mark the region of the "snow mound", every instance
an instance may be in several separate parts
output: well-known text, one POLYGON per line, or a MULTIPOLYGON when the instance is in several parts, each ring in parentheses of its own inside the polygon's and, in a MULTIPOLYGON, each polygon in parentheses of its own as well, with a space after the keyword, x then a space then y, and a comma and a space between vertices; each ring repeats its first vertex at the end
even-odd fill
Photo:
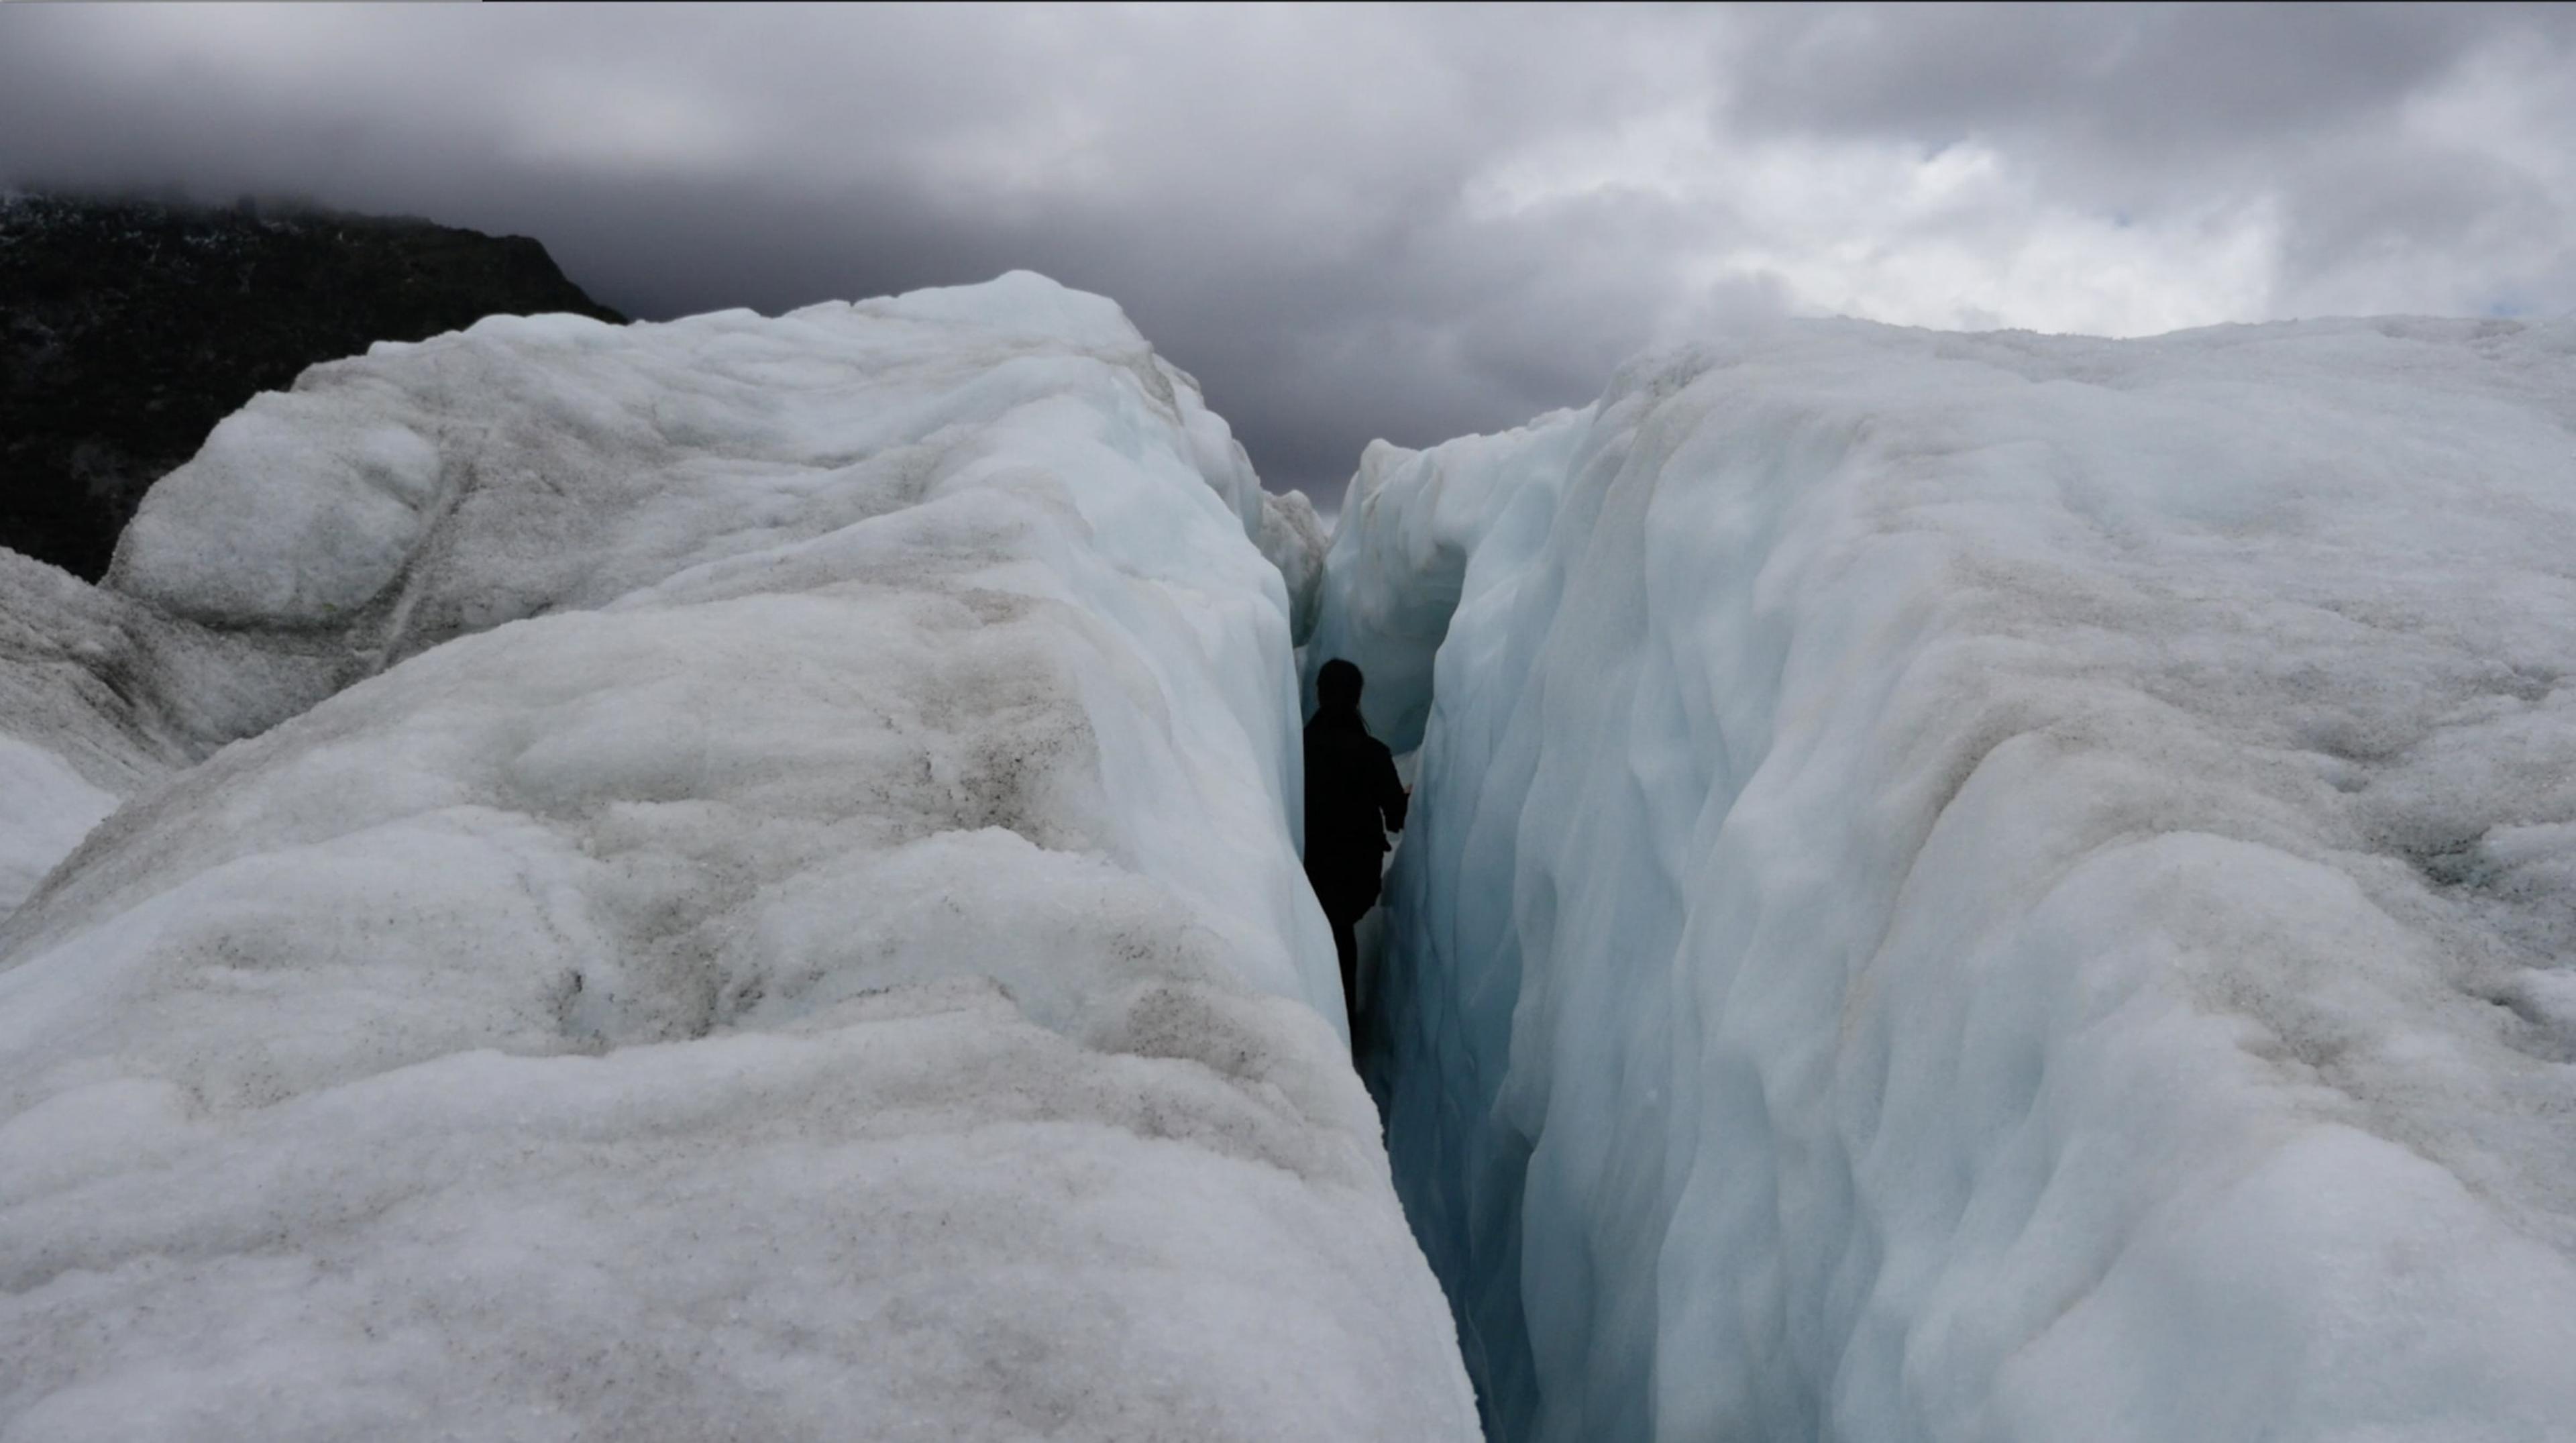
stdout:
POLYGON ((1358 659, 1380 734, 1420 747, 1418 799, 1390 881, 1387 1077, 1398 1185, 1453 1300, 1497 1438, 2542 1440, 2576 1432, 2576 860, 2576 326, 2403 320, 2228 328, 2129 343, 1806 322, 1637 363, 1595 405, 1509 435, 1369 455, 1336 532, 1309 661, 1358 659))
POLYGON ((1348 1071, 1330 937, 1300 874, 1285 809, 1297 766, 1286 588, 1257 549, 1259 489, 1223 424, 1106 301, 1019 274, 981 288, 619 329, 564 316, 509 320, 319 368, 234 418, 147 500, 94 607, 127 607, 286 665, 254 699, 275 725, 135 794, 0 929, 0 1432, 18 1438, 331 1437, 1468 1438, 1476 1425, 1441 1300, 1396 1207, 1369 1102, 1348 1071))

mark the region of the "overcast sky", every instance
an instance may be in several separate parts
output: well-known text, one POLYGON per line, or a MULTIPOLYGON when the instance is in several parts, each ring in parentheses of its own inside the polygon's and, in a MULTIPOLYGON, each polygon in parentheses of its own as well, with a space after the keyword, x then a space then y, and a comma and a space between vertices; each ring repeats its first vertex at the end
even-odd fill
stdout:
POLYGON ((1843 7, 1728 9, 872 9, 0 5, 0 182, 183 189, 204 199, 273 193, 538 237, 594 297, 651 319, 739 304, 770 310, 1033 268, 1117 298, 1164 353, 1199 376, 1274 488, 1303 487, 1329 506, 1370 437, 1420 445, 1592 398, 1615 363, 1641 348, 1784 310, 1933 326, 2142 334, 2213 322, 2380 311, 2557 316, 2576 308, 2576 7, 1843 7))

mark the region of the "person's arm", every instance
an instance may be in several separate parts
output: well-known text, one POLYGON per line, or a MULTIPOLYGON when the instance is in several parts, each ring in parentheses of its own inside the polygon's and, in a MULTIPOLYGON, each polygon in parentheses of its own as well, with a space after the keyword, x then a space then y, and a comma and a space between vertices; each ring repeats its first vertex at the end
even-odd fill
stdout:
POLYGON ((1404 829, 1409 802, 1409 797, 1392 762, 1391 752, 1381 743, 1376 746, 1375 779, 1378 806, 1388 830, 1400 832, 1404 829))

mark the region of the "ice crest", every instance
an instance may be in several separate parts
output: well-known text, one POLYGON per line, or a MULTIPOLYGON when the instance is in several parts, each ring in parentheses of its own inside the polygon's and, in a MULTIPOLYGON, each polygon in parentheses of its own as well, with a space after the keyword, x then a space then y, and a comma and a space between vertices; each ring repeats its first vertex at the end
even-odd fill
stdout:
POLYGON ((148 500, 103 591, 0 565, 76 657, 3 680, 0 779, 13 805, 42 790, 48 827, 0 827, 0 887, 128 797, 0 928, 0 1407, 10 1437, 1472 1437, 1473 1405, 1436 1287, 1397 1210, 1370 1105, 1349 1071, 1332 945, 1291 844, 1296 712, 1286 583, 1258 549, 1259 486, 1226 427, 1107 301, 1018 274, 989 285, 765 318, 738 312, 619 329, 566 317, 510 318, 322 367, 232 419, 148 500))

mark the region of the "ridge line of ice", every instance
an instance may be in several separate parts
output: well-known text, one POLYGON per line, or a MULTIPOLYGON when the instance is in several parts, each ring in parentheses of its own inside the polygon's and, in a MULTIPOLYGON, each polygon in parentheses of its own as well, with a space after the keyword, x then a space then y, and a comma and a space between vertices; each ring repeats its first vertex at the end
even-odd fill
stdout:
MULTIPOLYGON (((233 417, 147 499, 110 578, 47 603, 174 698, 201 677, 164 665, 208 637, 235 742, 134 792, 0 929, 0 1277, 0 1431, 14 1437, 707 1436, 1467 1438, 1474 1408, 1434 1283, 1399 1216, 1371 1108, 1350 1073, 1329 936, 1298 866, 1286 801, 1298 783, 1290 590, 1255 538, 1294 558, 1231 433, 1107 302, 1021 273, 980 288, 618 329, 569 318, 512 318, 319 368, 233 417)), ((59 740, 118 717, 38 687, 23 711, 59 740)))

